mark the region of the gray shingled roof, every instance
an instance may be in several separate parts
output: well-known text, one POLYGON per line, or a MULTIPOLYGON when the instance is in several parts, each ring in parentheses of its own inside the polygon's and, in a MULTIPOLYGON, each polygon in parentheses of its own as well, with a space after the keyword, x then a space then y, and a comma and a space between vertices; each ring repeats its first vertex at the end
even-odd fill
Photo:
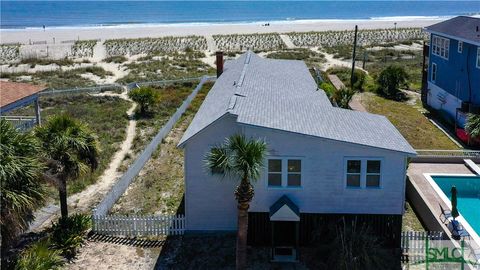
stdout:
POLYGON ((383 116, 337 108, 333 107, 324 92, 317 90, 317 85, 303 61, 266 59, 260 57, 251 52, 247 52, 237 59, 226 62, 224 71, 211 90, 179 143, 180 146, 197 133, 226 114, 237 116, 236 121, 241 124, 264 127, 329 139, 414 154, 414 150, 393 125, 383 116))
POLYGON ((425 28, 426 31, 431 33, 442 34, 457 38, 470 43, 475 44, 480 46, 480 18, 477 17, 459 16, 430 26, 425 28))

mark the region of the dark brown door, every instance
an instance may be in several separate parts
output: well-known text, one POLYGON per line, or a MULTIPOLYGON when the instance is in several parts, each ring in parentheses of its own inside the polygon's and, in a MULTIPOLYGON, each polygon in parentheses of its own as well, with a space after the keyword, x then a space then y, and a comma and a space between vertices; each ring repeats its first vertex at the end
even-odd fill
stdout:
POLYGON ((274 222, 274 246, 279 247, 279 246, 283 246, 294 247, 295 245, 295 222, 283 221, 278 221, 274 222))

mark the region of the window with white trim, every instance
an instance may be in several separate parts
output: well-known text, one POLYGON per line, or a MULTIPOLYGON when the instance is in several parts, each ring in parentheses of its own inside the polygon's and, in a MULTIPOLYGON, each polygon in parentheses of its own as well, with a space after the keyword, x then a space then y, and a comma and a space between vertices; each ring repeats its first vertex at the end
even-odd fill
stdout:
POLYGON ((431 81, 434 82, 436 81, 437 70, 437 66, 436 63, 432 63, 431 77, 431 81))
POLYGON ((380 178, 381 174, 380 171, 381 165, 381 161, 379 160, 367 160, 366 182, 366 187, 379 187, 380 185, 380 178))
POLYGON ((347 160, 347 169, 346 173, 347 187, 360 187, 361 175, 361 160, 347 160))
POLYGON ((477 50, 477 56, 476 67, 479 68, 480 68, 480 47, 478 47, 477 50))
POLYGON ((449 56, 449 49, 450 41, 449 39, 433 35, 431 43, 432 47, 432 54, 436 55, 445 59, 448 60, 449 56))
POLYGON ((382 160, 373 158, 347 158, 345 164, 345 177, 346 187, 351 188, 381 188, 382 168, 382 160))
POLYGON ((268 166, 267 179, 269 187, 301 187, 302 177, 302 160, 297 158, 272 158, 268 160, 268 166))
POLYGON ((458 49, 457 47, 458 53, 462 53, 463 51, 463 42, 462 41, 458 41, 458 49))
POLYGON ((280 159, 269 159, 268 162, 268 185, 274 187, 278 186, 282 186, 282 160, 280 159))

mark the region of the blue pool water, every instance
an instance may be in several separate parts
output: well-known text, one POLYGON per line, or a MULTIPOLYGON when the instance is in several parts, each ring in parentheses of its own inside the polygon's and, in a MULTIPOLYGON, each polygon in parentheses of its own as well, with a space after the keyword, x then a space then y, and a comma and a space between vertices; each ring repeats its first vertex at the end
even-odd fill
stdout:
POLYGON ((451 188, 454 184, 457 188, 458 200, 458 208, 460 213, 467 221, 479 236, 480 234, 480 176, 432 176, 432 178, 448 198, 451 199, 451 188))

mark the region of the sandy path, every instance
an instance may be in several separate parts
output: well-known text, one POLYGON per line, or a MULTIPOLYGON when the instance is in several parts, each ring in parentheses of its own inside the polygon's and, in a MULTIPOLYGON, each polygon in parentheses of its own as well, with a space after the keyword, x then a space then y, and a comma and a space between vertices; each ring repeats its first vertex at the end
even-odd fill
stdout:
POLYGON ((289 48, 296 48, 296 47, 291 40, 287 35, 280 35, 280 37, 287 47, 287 48, 291 49, 289 48))
POLYGON ((125 270, 136 269, 140 270, 153 269, 160 252, 161 248, 144 248, 120 244, 91 241, 87 241, 86 245, 80 248, 78 255, 74 262, 66 265, 65 269, 75 270, 92 269, 97 269, 101 270, 106 269, 125 270))
MULTIPOLYGON (((114 155, 108 167, 103 173, 95 184, 91 185, 83 191, 68 197, 68 201, 69 208, 75 212, 84 212, 88 211, 101 200, 115 182, 121 175, 121 174, 118 170, 125 156, 130 150, 135 136, 136 126, 136 120, 132 117, 137 104, 132 102, 132 106, 128 109, 127 113, 130 119, 126 131, 126 138, 121 144, 120 148, 114 155)), ((37 211, 35 214, 35 222, 31 224, 29 231, 40 231, 50 225, 52 221, 56 219, 59 215, 59 207, 53 203, 37 211)), ((116 96, 131 102, 125 90, 122 94, 108 93, 95 94, 98 96, 116 96)))

